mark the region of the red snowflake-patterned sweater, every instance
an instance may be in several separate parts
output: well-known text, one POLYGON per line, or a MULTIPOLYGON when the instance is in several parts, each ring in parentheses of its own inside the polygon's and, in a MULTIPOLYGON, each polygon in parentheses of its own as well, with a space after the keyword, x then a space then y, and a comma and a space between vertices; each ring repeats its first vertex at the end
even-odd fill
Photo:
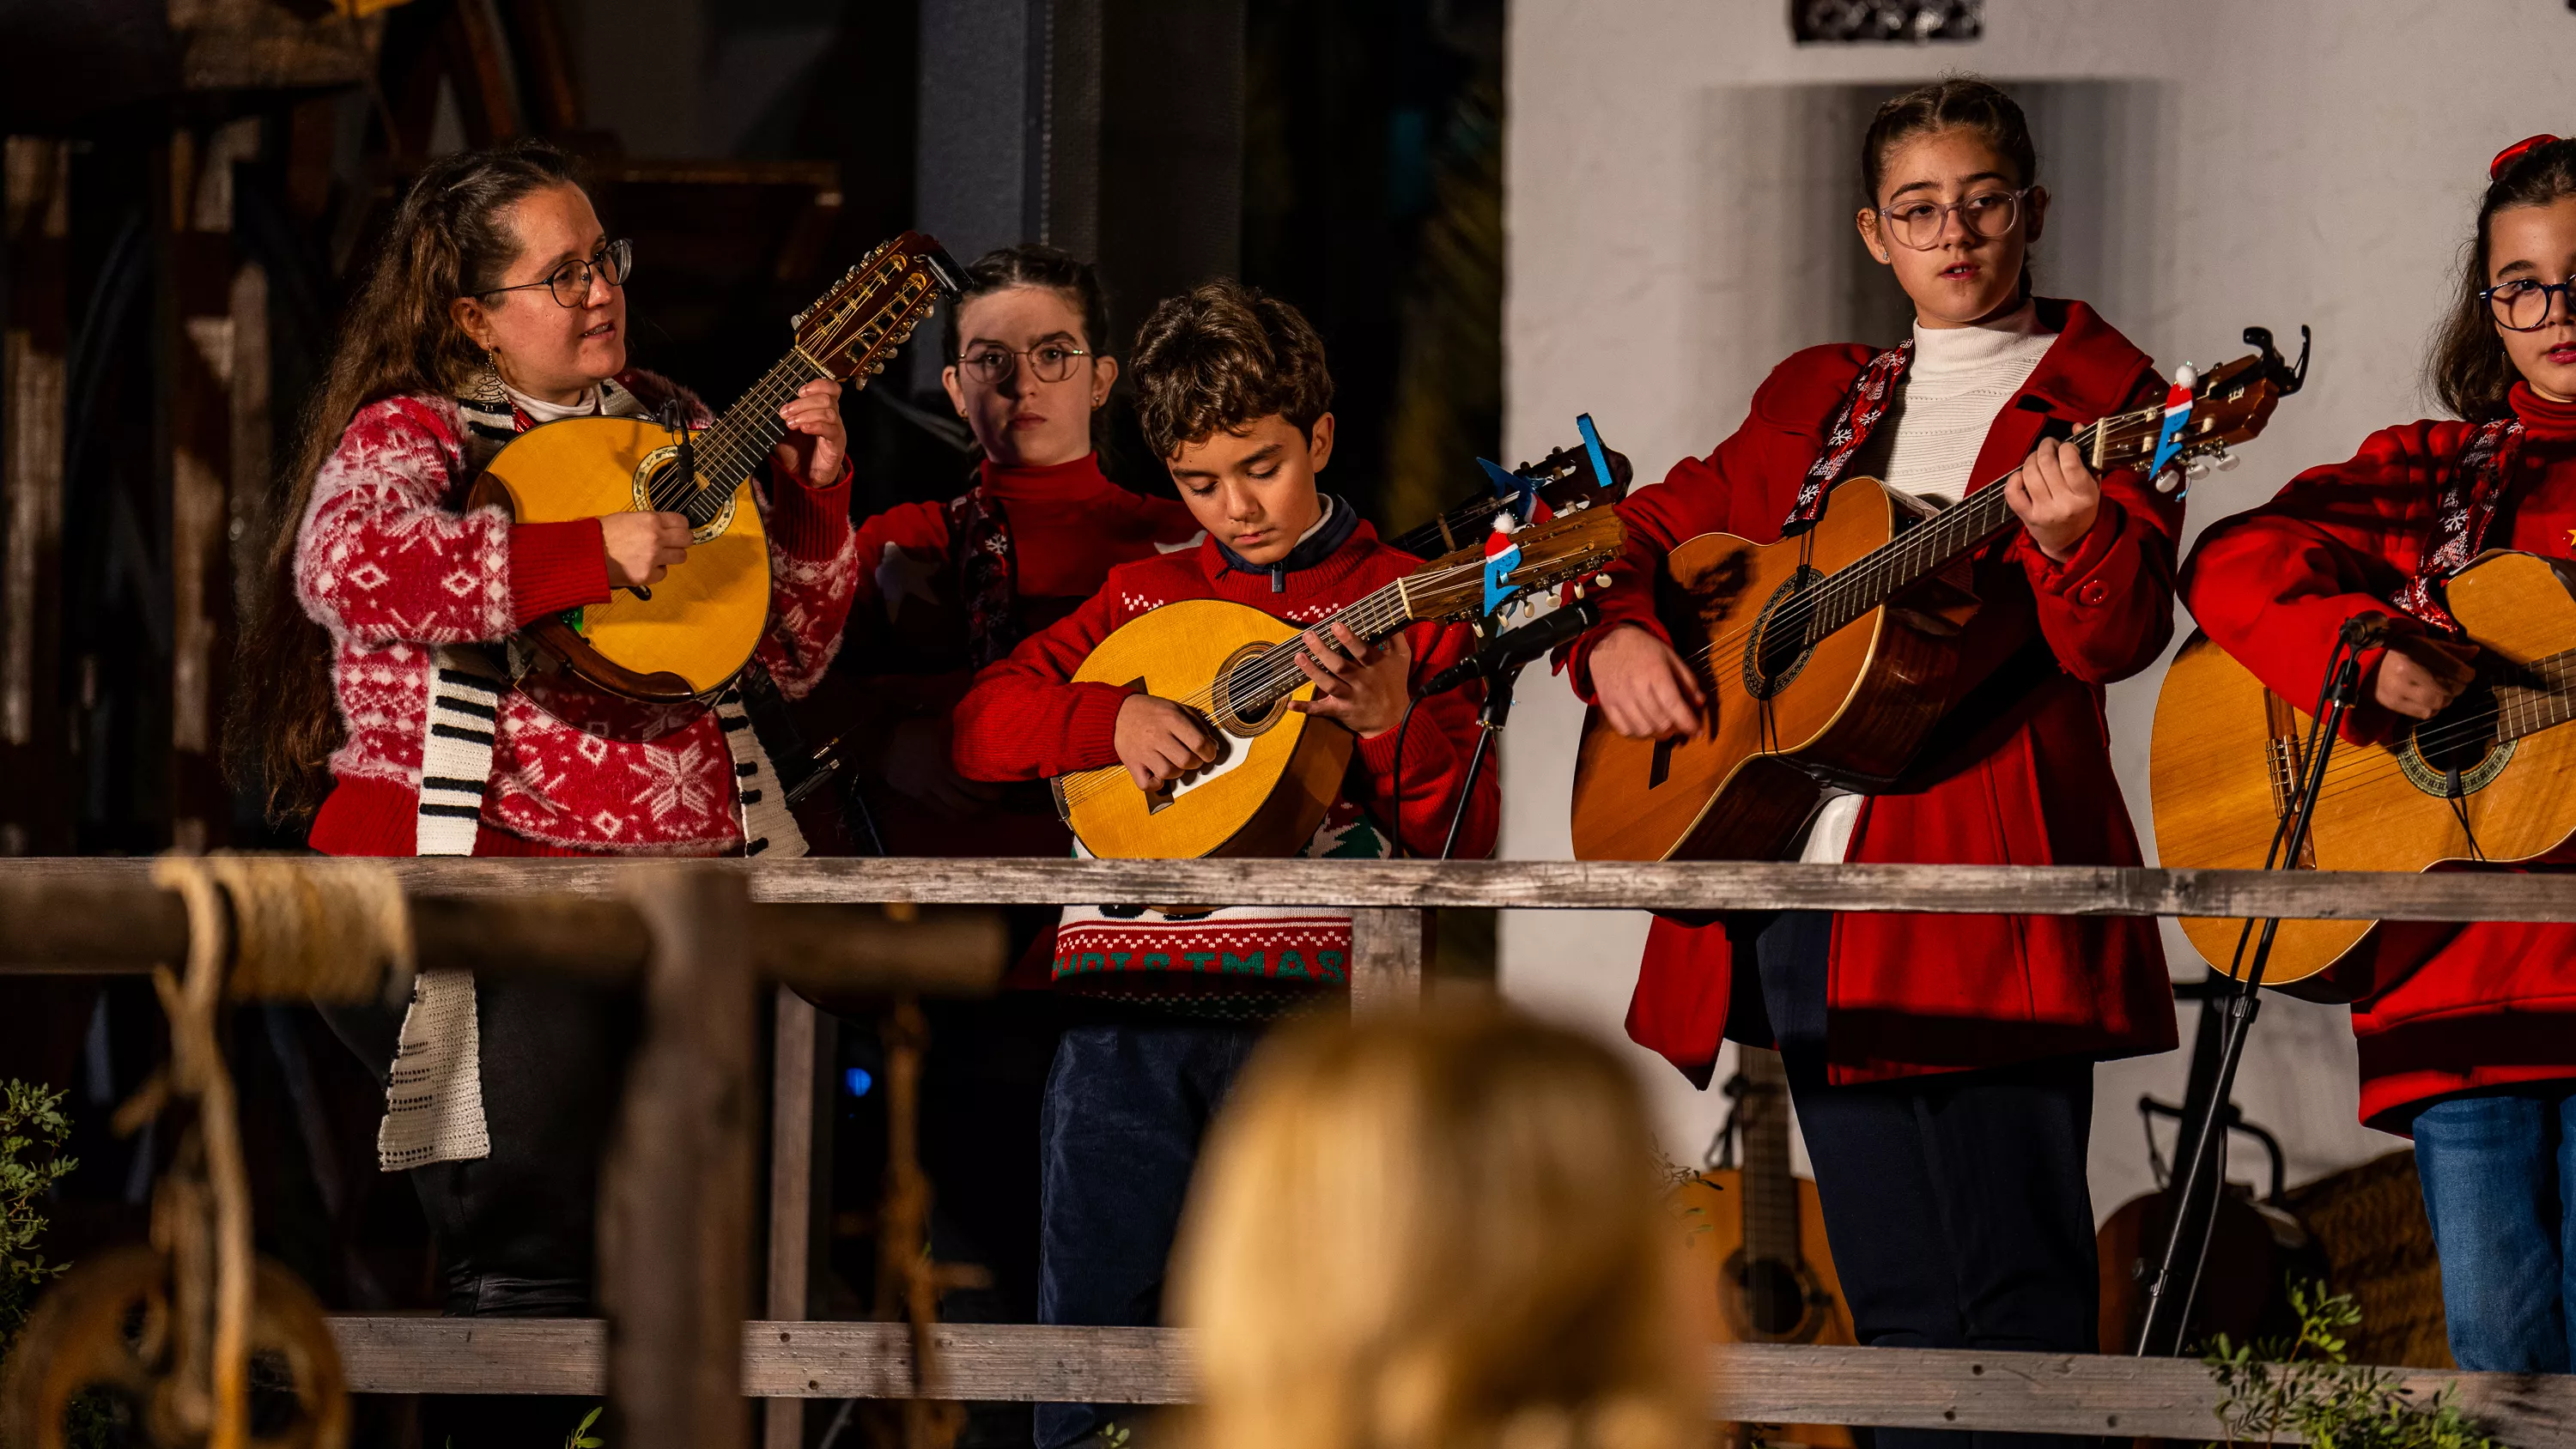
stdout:
MULTIPOLYGON (((330 855, 412 854, 434 646, 498 642, 543 615, 606 600, 610 592, 598 520, 513 525, 497 507, 462 511, 468 476, 463 425, 453 399, 416 393, 362 407, 319 472, 297 539, 294 582, 307 611, 334 637, 334 686, 348 738, 329 763, 336 785, 316 817, 309 843, 330 855)), ((504 692, 476 855, 631 853, 718 855, 739 845, 731 758, 709 707, 642 705, 560 678, 504 692)), ((773 619, 756 655, 790 697, 805 692, 832 662, 858 574, 846 466, 832 487, 817 489, 774 475, 760 488, 773 568, 773 619)), ((656 375, 631 371, 616 380, 650 407, 679 391, 656 375)))
MULTIPOLYGON (((1044 778, 1116 764, 1114 725, 1128 688, 1070 680, 1082 662, 1113 630, 1158 606, 1187 599, 1224 598, 1299 624, 1311 624, 1419 567, 1421 560, 1380 543, 1371 525, 1361 521, 1343 546, 1310 567, 1288 571, 1274 592, 1273 574, 1233 571, 1213 538, 1192 550, 1120 565, 1091 600, 980 674, 954 715, 954 763, 969 778, 998 781, 1044 778)), ((1348 912, 1227 910, 1214 922, 1201 912, 1070 907, 1060 936, 1054 975, 1098 991, 1100 978, 1130 973, 1197 973, 1327 981, 1343 979, 1349 944, 1348 912)), ((1439 852, 1462 787, 1482 692, 1475 685, 1423 700, 1405 736, 1400 799, 1396 792, 1396 730, 1358 743, 1342 797, 1308 853, 1382 853, 1367 836, 1395 824, 1407 851, 1425 857, 1439 852)), ((1423 623, 1408 628, 1412 687, 1466 655, 1475 641, 1466 626, 1423 623)), ((1478 781, 1460 835, 1459 855, 1479 858, 1492 850, 1500 818, 1497 775, 1487 770, 1478 781)))

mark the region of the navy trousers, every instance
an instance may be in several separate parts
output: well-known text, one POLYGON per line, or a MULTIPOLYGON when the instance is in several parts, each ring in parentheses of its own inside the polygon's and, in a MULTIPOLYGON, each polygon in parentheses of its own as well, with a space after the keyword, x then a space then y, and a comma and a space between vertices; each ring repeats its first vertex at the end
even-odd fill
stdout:
MULTIPOLYGON (((1825 982, 1832 917, 1796 911, 1775 917, 1756 937, 1756 972, 1739 972, 1731 1017, 1746 1028, 1774 1027, 1817 1182, 1833 1259, 1862 1345, 2090 1353, 2096 1349, 2099 1286, 2094 1224, 2086 1173, 2092 1100, 2091 1062, 2056 1060, 2011 1068, 1837 1087, 1825 1081, 1825 982)), ((1873 1436, 1881 1449, 2035 1449, 2092 1444, 2087 1437, 1881 1428, 1873 1436)))
MULTIPOLYGON (((1047 1083, 1041 1122, 1042 1163, 1039 1319, 1048 1325, 1150 1326, 1160 1323, 1165 1270, 1203 1135, 1264 1028, 1258 1025, 1141 1018, 1074 1026, 1062 1034, 1047 1083)), ((1116 1418, 1118 1405, 1038 1404, 1033 1438, 1037 1449, 1068 1449, 1116 1418)))

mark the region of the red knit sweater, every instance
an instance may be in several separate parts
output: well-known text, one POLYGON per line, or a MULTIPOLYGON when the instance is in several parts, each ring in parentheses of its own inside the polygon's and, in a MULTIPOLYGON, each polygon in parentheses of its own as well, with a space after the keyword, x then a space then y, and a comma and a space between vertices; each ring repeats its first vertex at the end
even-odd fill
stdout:
MULTIPOLYGON (((842 758, 874 760, 894 727, 910 719, 927 719, 942 729, 974 678, 968 643, 968 600, 961 595, 962 539, 952 536, 950 502, 909 503, 867 519, 857 530, 858 577, 847 651, 803 707, 815 740, 840 738, 842 758)), ((1203 532, 1178 500, 1137 495, 1106 477, 1093 453, 1062 465, 1011 468, 984 461, 977 480, 1008 517, 1013 569, 1013 623, 1022 639, 1054 623, 1098 592, 1113 566, 1194 547, 1203 532)), ((950 814, 893 791, 871 791, 867 800, 873 823, 891 854, 937 856, 1063 855, 1070 840, 1045 800, 1015 798, 973 814, 950 814)))
MULTIPOLYGON (((1380 544, 1372 527, 1363 521, 1344 546, 1312 567, 1291 571, 1275 593, 1271 574, 1232 571, 1213 539, 1192 550, 1121 565, 1091 600, 980 674, 954 715, 954 761, 961 775, 990 782, 1036 779, 1115 764, 1114 723, 1129 690, 1106 684, 1069 682, 1082 661, 1116 628, 1162 604, 1212 597, 1258 608, 1293 623, 1312 623, 1420 566, 1420 560, 1380 544)), ((1408 853, 1428 856, 1439 851, 1464 780, 1481 694, 1473 686, 1422 701, 1405 737, 1401 786, 1394 778, 1397 731, 1359 742, 1344 788, 1344 803, 1364 811, 1381 830, 1394 825, 1408 853)), ((1474 638, 1465 626, 1424 623, 1408 629, 1413 686, 1468 653, 1474 638)), ((1500 816, 1497 773, 1484 772, 1467 808, 1459 855, 1479 858, 1492 850, 1500 816)), ((1136 969, 1196 969, 1196 963, 1171 964, 1175 958, 1140 949, 1136 969)), ((1263 943, 1245 943, 1246 955, 1263 943)))
MULTIPOLYGON (((466 478, 458 408, 446 397, 409 394, 361 408, 319 473, 296 543, 295 584, 307 611, 333 635, 335 692, 348 738, 330 761, 336 785, 316 817, 309 843, 328 855, 412 854, 433 646, 498 641, 545 614, 605 600, 610 590, 598 521, 513 525, 498 508, 461 511, 466 478)), ((639 705, 571 682, 552 682, 542 703, 517 688, 504 693, 476 855, 718 854, 739 843, 731 757, 708 707, 639 705)), ((810 688, 836 650, 858 570, 844 474, 825 490, 770 477, 763 505, 773 568, 773 622, 757 656, 791 696, 810 688)), ((675 390, 653 374, 627 373, 617 380, 651 405, 675 390)))
MULTIPOLYGON (((2411 577, 2434 534, 2436 506, 2449 472, 2475 429, 2462 421, 2420 421, 2374 432, 2350 461, 2310 469, 2255 510, 2216 523, 2205 533, 2184 570, 2181 595, 2208 634, 2281 696, 2304 709, 2315 699, 2341 623, 2360 612, 2397 613, 2386 601, 2411 577)), ((2364 1123, 2403 1132, 2413 1109, 2445 1094, 2576 1076, 2576 924, 2476 923, 2460 928, 2392 925, 2373 935, 2361 973, 2371 989, 2354 1005, 2364 1123)), ((2576 560, 2576 406, 2547 402, 2517 384, 2511 405, 2526 431, 2485 545, 2576 560)), ((2369 749, 2392 736, 2396 721, 2364 694, 2342 749, 2369 749)), ((2548 863, 2561 869, 2576 861, 2573 851, 2548 863)), ((2397 628, 2421 628, 2401 614, 2397 628)))

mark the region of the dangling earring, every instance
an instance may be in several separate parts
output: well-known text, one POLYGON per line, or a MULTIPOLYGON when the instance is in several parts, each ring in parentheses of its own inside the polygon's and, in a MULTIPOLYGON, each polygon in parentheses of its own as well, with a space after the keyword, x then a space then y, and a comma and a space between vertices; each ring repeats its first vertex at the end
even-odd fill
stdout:
POLYGON ((476 394, 477 400, 495 408, 506 408, 509 404, 507 392, 497 365, 497 350, 487 349, 483 372, 478 382, 476 394))

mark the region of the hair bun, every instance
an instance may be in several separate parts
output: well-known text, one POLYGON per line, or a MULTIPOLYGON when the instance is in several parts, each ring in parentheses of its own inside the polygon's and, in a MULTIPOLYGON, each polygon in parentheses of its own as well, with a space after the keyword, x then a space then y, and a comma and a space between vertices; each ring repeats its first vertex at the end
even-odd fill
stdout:
POLYGON ((2536 147, 2557 142, 2561 138, 2552 134, 2543 133, 2525 138, 2499 151, 2490 163, 2489 174, 2491 181, 2499 180, 2511 164, 2536 147))

